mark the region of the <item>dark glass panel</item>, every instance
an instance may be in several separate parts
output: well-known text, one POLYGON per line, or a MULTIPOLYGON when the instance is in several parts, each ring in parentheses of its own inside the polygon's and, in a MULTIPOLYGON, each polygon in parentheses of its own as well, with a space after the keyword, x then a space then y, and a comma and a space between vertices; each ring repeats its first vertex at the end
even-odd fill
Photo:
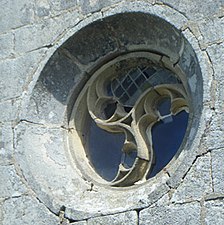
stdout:
POLYGON ((122 161, 123 166, 128 169, 131 168, 134 163, 135 160, 137 156, 137 151, 133 150, 133 151, 128 152, 130 153, 123 153, 121 163, 122 161))
POLYGON ((140 73, 141 72, 137 69, 134 69, 129 72, 130 77, 134 80, 137 78, 140 73))
POLYGON ((123 88, 120 86, 119 85, 115 91, 115 95, 116 97, 120 97, 124 92, 123 88))
POLYGON ((146 80, 143 75, 140 75, 135 81, 138 86, 141 86, 145 81, 146 80))
POLYGON ((188 113, 185 111, 181 111, 181 112, 174 116, 172 116, 173 118, 172 122, 166 123, 165 124, 162 120, 154 125, 152 129, 152 136, 153 146, 155 157, 155 164, 148 178, 155 176, 155 175, 165 167, 174 156, 178 150, 182 142, 187 128, 188 120, 188 113))
POLYGON ((137 88, 135 85, 136 84, 132 84, 128 89, 127 91, 130 96, 131 96, 136 92, 137 88))
POLYGON ((124 109, 128 114, 132 109, 132 107, 125 106, 124 109))
POLYGON ((122 84, 125 89, 129 87, 132 82, 131 78, 128 76, 122 81, 122 84))
POLYGON ((157 108, 160 113, 161 116, 164 116, 170 114, 171 102, 170 98, 165 98, 161 100, 158 105, 157 108))
POLYGON ((144 75, 148 78, 156 72, 157 71, 153 68, 148 67, 147 69, 143 71, 144 75))
POLYGON ((91 121, 88 137, 89 137, 88 142, 88 157, 91 163, 96 171, 100 176, 106 180, 111 181, 116 176, 121 159, 122 155, 122 151, 121 150, 123 146, 125 138, 126 137, 122 134, 116 134, 107 132, 97 126, 95 122, 91 121))
POLYGON ((121 103, 125 104, 126 102, 127 100, 128 102, 129 98, 127 94, 125 94, 119 99, 121 103))

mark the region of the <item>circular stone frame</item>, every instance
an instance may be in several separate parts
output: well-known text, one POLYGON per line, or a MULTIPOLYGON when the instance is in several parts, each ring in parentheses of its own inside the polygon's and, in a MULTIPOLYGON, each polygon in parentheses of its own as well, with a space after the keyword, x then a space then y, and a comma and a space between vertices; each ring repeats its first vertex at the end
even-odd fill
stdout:
POLYGON ((23 101, 21 114, 22 122, 15 127, 16 138, 15 159, 27 185, 33 190, 39 200, 45 204, 51 211, 58 213, 63 205, 65 209, 65 217, 75 220, 83 220, 94 216, 105 215, 135 209, 147 207, 155 202, 170 190, 170 187, 177 187, 187 172, 199 152, 200 141, 204 133, 206 120, 206 108, 204 104, 209 101, 208 91, 211 80, 205 67, 206 56, 199 48, 195 38, 189 31, 181 32, 180 28, 187 22, 185 17, 172 9, 148 3, 123 2, 111 9, 104 9, 103 18, 101 13, 95 13, 85 19, 63 36, 57 45, 53 46, 39 66, 28 89, 27 94, 23 101), (186 76, 187 89, 192 97, 191 102, 193 113, 189 119, 191 123, 187 132, 188 136, 177 159, 173 159, 166 168, 157 175, 143 184, 120 188, 98 185, 88 181, 74 164, 68 148, 68 137, 73 128, 68 128, 68 122, 76 98, 89 78, 100 66, 125 53, 142 50, 161 54, 162 62, 168 67, 181 68, 186 76), (90 205, 95 204, 93 209, 90 205))

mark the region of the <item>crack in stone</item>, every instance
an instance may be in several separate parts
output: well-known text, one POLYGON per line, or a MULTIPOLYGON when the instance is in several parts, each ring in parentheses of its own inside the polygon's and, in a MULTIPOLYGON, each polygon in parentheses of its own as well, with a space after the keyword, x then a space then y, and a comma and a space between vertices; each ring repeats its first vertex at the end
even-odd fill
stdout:
POLYGON ((220 39, 218 40, 217 40, 213 42, 207 42, 205 45, 203 50, 205 50, 209 47, 211 47, 215 45, 221 45, 224 41, 224 39, 220 39))
POLYGON ((16 122, 15 127, 22 123, 27 124, 28 124, 41 127, 51 129, 61 129, 65 130, 69 132, 72 132, 73 128, 67 128, 66 126, 58 124, 52 124, 44 123, 40 123, 32 121, 25 119, 20 119, 20 120, 16 122))
POLYGON ((7 98, 0 100, 0 104, 7 102, 20 100, 21 98, 21 96, 17 95, 19 96, 15 96, 13 97, 7 98))
POLYGON ((172 202, 173 205, 176 206, 184 205, 194 203, 200 203, 200 200, 198 200, 194 199, 196 200, 191 200, 183 202, 172 202))
POLYGON ((15 132, 15 128, 12 128, 13 134, 13 156, 12 154, 14 168, 15 168, 16 175, 20 178, 21 182, 24 184, 28 191, 32 191, 33 192, 32 188, 28 185, 28 181, 27 180, 23 174, 22 170, 16 161, 15 157, 16 141, 17 140, 15 132))
POLYGON ((53 47, 54 47, 54 43, 50 43, 50 44, 45 45, 31 50, 24 52, 24 54, 33 52, 38 50, 45 49, 49 49, 53 47))
POLYGON ((23 193, 25 194, 15 195, 17 196, 12 196, 4 198, 0 198, 0 204, 3 204, 7 201, 13 199, 18 199, 24 196, 30 197, 29 194, 30 193, 23 193))
MULTIPOLYGON (((199 147, 202 147, 204 142, 205 137, 206 138, 211 125, 213 114, 206 123, 204 131, 202 135, 201 136, 199 144, 199 147)), ((207 150, 203 153, 199 154, 198 156, 208 153, 210 150, 209 149, 207 150)))
POLYGON ((217 200, 223 200, 224 199, 224 195, 222 194, 211 194, 213 195, 209 195, 205 196, 204 200, 205 202, 217 200))
MULTIPOLYGON (((198 158, 205 156, 205 155, 210 153, 210 150, 206 151, 208 152, 204 152, 200 154, 196 155, 196 156, 191 164, 191 165, 184 174, 179 185, 178 186, 183 183, 185 178, 196 162, 198 158)), ((173 187, 171 188, 176 189, 179 187, 173 188, 173 187)))
POLYGON ((46 210, 53 214, 57 217, 59 217, 60 211, 61 210, 57 211, 59 212, 57 213, 52 210, 46 205, 45 206, 44 201, 43 203, 39 197, 38 197, 34 191, 33 192, 35 196, 32 197, 36 197, 35 198, 39 203, 43 205, 46 210))

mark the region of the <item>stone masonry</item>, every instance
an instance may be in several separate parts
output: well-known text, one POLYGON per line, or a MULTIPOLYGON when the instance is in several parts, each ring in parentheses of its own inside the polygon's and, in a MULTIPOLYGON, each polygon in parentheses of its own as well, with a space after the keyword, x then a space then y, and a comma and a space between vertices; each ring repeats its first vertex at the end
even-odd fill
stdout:
MULTIPOLYGON (((224 0, 218 0, 134 0, 35 0, 31 1, 25 0, 16 1, 0 0, 1 4, 0 13, 0 161, 0 225, 92 225, 96 224, 137 225, 164 225, 168 224, 177 225, 183 224, 196 225, 224 224, 224 100, 224 0), (73 186, 79 190, 79 178, 75 179, 68 183, 65 175, 62 180, 60 174, 70 174, 72 169, 63 165, 67 163, 64 153, 60 151, 65 142, 63 138, 69 131, 61 115, 65 112, 66 104, 64 98, 67 94, 66 90, 55 90, 59 95, 45 94, 46 90, 42 90, 37 81, 43 68, 55 50, 77 30, 93 21, 101 19, 107 16, 128 11, 142 11, 154 13, 178 27, 192 46, 198 56, 203 77, 205 77, 203 107, 201 134, 196 136, 194 154, 189 159, 186 152, 185 170, 182 166, 173 176, 173 171, 167 172, 161 179, 161 188, 142 188, 138 191, 130 192, 135 196, 127 207, 120 206, 115 194, 110 204, 100 197, 100 188, 87 184, 87 190, 75 193, 73 186), (26 167, 27 163, 43 157, 37 154, 45 154, 45 162, 39 162, 39 168, 35 163, 31 169, 26 167), (61 197, 65 191, 70 190, 70 199, 76 194, 81 197, 77 202, 61 197), (54 178, 49 171, 57 164, 59 169, 54 171, 54 178), (95 211, 89 208, 94 209, 95 201, 99 203, 100 209, 95 211), (54 196, 60 196, 57 201, 46 194, 50 192, 54 196), (38 152, 38 148, 47 148, 48 152, 38 152), (43 111, 47 113, 48 117, 41 117, 43 111), (46 180, 50 176, 50 189, 46 180), (38 103, 42 108, 35 110, 38 103), (88 202, 86 196, 92 196, 88 202), (50 166, 45 169, 44 163, 50 166), (171 173, 173 179, 168 179, 171 173)), ((71 68, 71 73, 75 71, 79 74, 79 68, 86 63, 81 59, 78 65, 67 66, 62 55, 60 60, 58 67, 71 68)), ((55 85, 64 86, 63 82, 71 84, 78 82, 62 76, 61 83, 55 85)), ((55 69, 50 76, 60 76, 55 69)))

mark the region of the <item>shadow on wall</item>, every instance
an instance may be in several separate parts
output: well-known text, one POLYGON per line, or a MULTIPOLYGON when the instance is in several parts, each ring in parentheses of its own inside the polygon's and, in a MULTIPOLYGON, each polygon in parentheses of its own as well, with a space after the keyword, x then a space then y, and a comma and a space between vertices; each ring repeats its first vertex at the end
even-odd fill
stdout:
POLYGON ((50 59, 43 70, 38 81, 37 85, 42 86, 43 92, 47 91, 53 95, 58 101, 65 105, 69 103, 70 92, 75 88, 77 83, 85 77, 86 80, 86 73, 89 73, 95 69, 100 63, 110 60, 118 55, 132 51, 142 50, 146 51, 159 52, 170 57, 175 61, 179 58, 179 53, 181 46, 182 38, 178 30, 164 20, 154 16, 142 13, 127 13, 123 14, 118 14, 95 22, 83 28, 66 41, 54 54, 50 59), (167 33, 171 34, 167 37, 167 33))
MULTIPOLYGON (((200 69, 198 65, 196 56, 191 46, 183 36, 180 31, 164 20, 156 16, 148 14, 136 12, 137 13, 126 13, 114 15, 92 23, 83 28, 67 40, 52 56, 42 71, 34 91, 41 93, 41 98, 48 98, 49 95, 66 107, 66 119, 69 120, 72 108, 77 96, 82 88, 93 72, 105 63, 118 56, 129 52, 140 51, 148 51, 156 53, 162 56, 167 56, 173 64, 179 63, 186 75, 188 81, 192 76, 197 76, 197 89, 192 91, 195 98, 192 102, 192 107, 196 106, 196 111, 195 115, 200 115, 201 106, 197 105, 202 101, 202 81, 200 69)), ((192 92, 191 88, 187 82, 187 89, 192 92)), ((41 104, 37 107, 41 108, 41 104)))

